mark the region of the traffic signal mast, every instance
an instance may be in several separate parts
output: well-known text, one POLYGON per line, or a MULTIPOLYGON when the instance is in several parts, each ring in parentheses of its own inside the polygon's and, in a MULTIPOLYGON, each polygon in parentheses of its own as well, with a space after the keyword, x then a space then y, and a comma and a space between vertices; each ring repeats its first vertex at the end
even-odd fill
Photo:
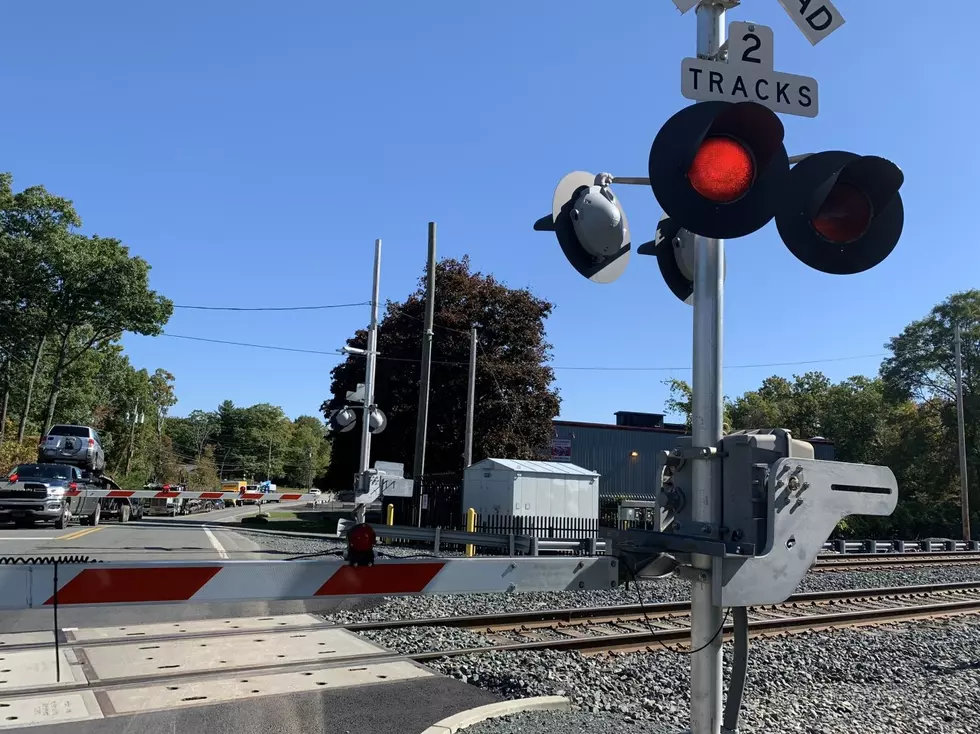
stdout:
MULTIPOLYGON (((885 467, 814 460, 813 446, 774 426, 723 435, 722 376, 724 240, 749 235, 774 220, 780 237, 793 256, 821 273, 858 274, 882 262, 896 246, 903 228, 902 171, 887 159, 833 150, 790 158, 784 145, 784 128, 776 113, 815 117, 820 106, 816 79, 774 71, 772 30, 756 23, 732 22, 730 42, 726 42, 726 10, 739 5, 738 0, 673 0, 682 14, 697 5, 697 57, 682 60, 681 94, 697 102, 671 116, 653 139, 645 179, 577 171, 564 177, 556 188, 551 214, 536 222, 534 229, 554 232, 567 259, 579 273, 597 283, 610 283, 623 274, 632 248, 625 213, 611 189, 612 184, 648 185, 664 211, 653 240, 639 246, 639 254, 656 256, 661 274, 673 295, 693 307, 692 435, 661 456, 660 521, 656 531, 613 531, 610 538, 634 575, 654 579, 678 567, 691 580, 691 734, 717 734, 736 730, 746 672, 748 628, 746 606, 782 602, 793 592, 838 522, 848 514, 889 515, 898 503, 895 475, 885 467), (722 640, 729 609, 733 612, 736 653, 726 709, 722 711, 722 640)), ((844 23, 830 0, 778 0, 810 42, 816 45, 844 23)))

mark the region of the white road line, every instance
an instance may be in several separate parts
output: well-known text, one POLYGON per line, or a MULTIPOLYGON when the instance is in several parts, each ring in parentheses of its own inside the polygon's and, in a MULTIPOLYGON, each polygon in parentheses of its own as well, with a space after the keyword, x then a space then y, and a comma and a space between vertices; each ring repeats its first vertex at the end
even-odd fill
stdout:
POLYGON ((220 559, 228 559, 228 554, 216 537, 206 525, 203 529, 213 547, 218 554, 220 559))

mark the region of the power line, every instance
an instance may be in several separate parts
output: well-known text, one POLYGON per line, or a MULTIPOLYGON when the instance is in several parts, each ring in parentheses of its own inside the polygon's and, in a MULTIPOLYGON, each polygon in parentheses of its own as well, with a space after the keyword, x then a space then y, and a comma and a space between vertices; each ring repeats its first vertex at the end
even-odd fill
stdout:
POLYGON ((355 307, 359 306, 370 305, 370 302, 358 302, 356 303, 333 304, 302 306, 274 307, 236 307, 214 306, 190 305, 173 305, 175 309, 215 311, 252 312, 261 311, 274 312, 297 311, 312 311, 355 307))
MULTIPOLYGON (((724 369, 749 369, 817 364, 859 360, 886 357, 887 353, 870 354, 792 361, 748 364, 724 365, 724 369)), ((167 337, 221 344, 254 348, 331 356, 337 355, 346 356, 344 352, 337 350, 330 351, 295 348, 230 341, 168 333, 163 333, 167 337)), ((604 371, 627 372, 669 372, 691 370, 691 366, 645 366, 629 367, 607 366, 565 366, 551 365, 552 369, 567 371, 604 371)), ((383 360, 418 363, 421 359, 415 358, 385 356, 380 353, 377 358, 383 360)), ((469 362, 433 360, 433 364, 457 366, 468 366, 469 362)))
POLYGON ((263 349, 311 354, 332 356, 337 355, 345 354, 339 350, 330 351, 316 350, 247 343, 192 336, 168 333, 164 333, 160 335, 174 338, 229 345, 263 349))

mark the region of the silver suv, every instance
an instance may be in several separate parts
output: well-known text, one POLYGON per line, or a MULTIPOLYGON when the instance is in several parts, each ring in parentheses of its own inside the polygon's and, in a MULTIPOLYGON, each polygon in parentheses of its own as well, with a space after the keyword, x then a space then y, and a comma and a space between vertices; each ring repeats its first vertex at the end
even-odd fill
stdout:
POLYGON ((40 441, 38 455, 39 461, 74 465, 90 471, 99 476, 105 468, 105 453, 98 434, 92 427, 75 425, 54 425, 40 441))

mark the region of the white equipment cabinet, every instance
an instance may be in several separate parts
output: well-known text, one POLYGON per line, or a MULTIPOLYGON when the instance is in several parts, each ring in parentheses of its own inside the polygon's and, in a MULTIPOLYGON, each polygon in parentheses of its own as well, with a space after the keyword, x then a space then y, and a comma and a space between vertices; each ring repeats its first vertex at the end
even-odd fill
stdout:
POLYGON ((599 500, 599 473, 569 463, 487 458, 465 469, 462 495, 464 512, 471 507, 481 516, 506 515, 518 517, 581 518, 597 520, 599 500))

